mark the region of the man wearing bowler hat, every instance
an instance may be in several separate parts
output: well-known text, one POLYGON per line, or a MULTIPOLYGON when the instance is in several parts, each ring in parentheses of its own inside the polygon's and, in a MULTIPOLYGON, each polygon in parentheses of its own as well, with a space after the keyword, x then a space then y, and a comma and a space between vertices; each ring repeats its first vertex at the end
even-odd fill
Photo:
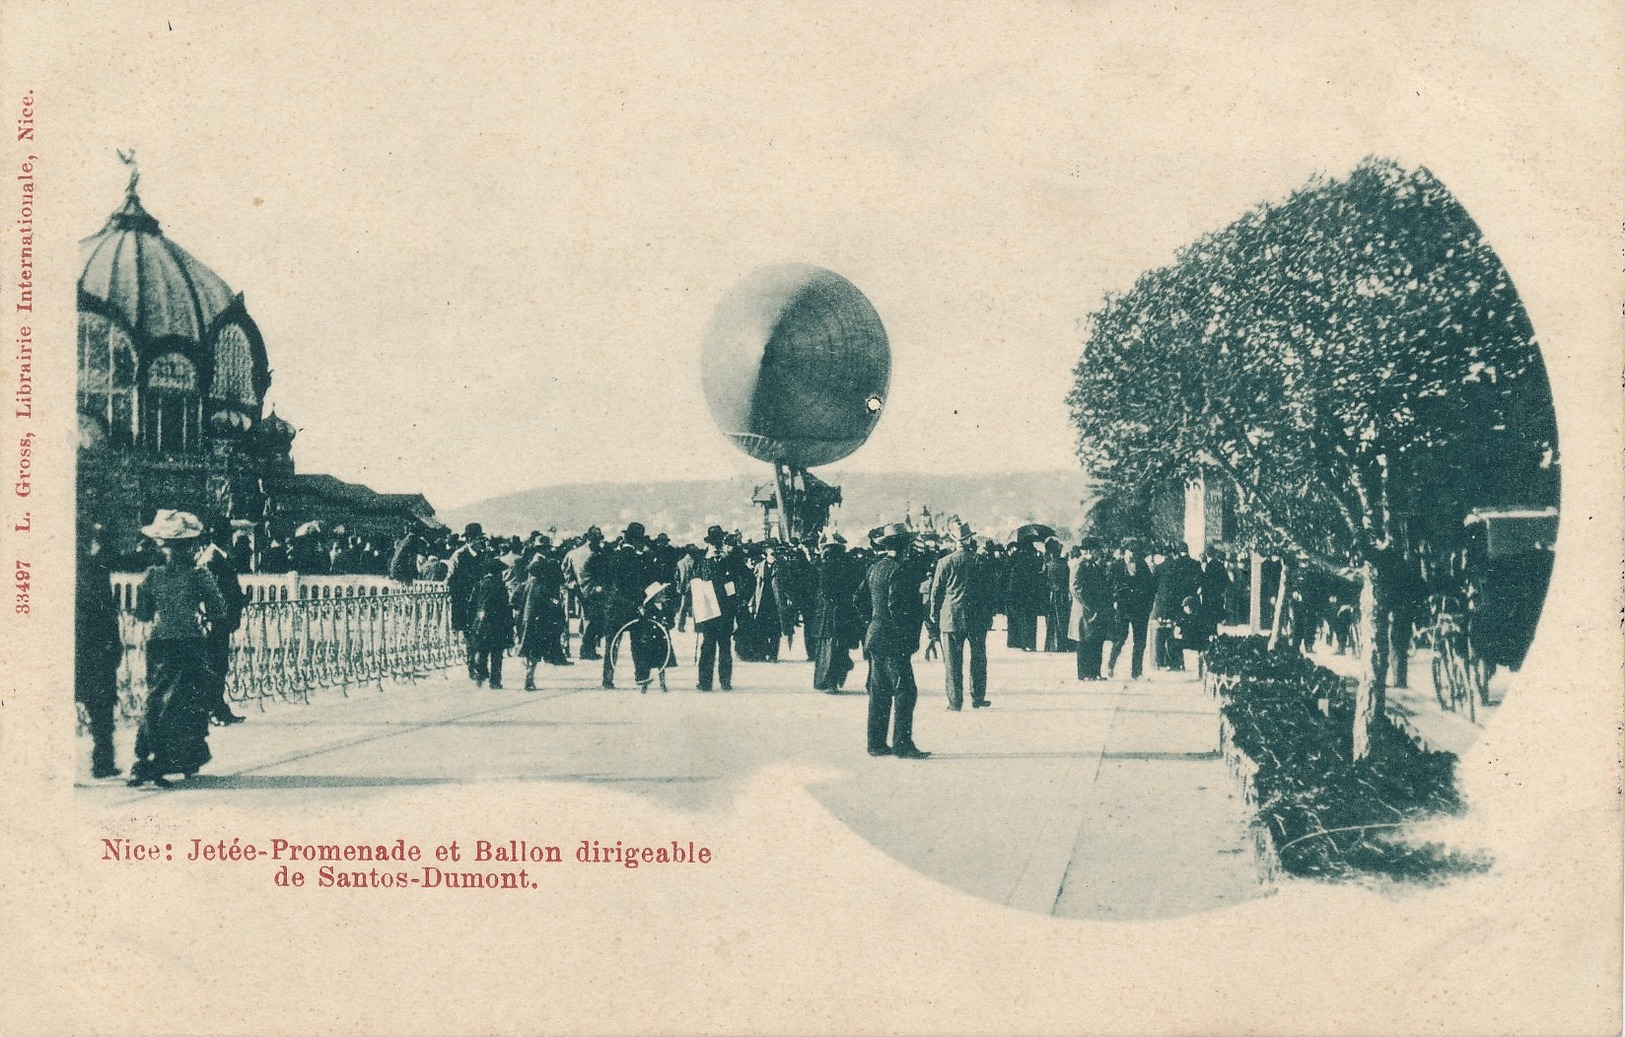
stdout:
POLYGON ((603 534, 599 526, 593 525, 588 529, 582 542, 566 553, 563 563, 566 588, 578 603, 581 614, 581 640, 577 657, 584 660, 599 659, 598 646, 603 637, 603 587, 602 572, 604 568, 603 534))
POLYGON ((1077 616, 1076 669, 1077 679, 1083 681, 1100 681, 1104 642, 1110 638, 1121 639, 1113 630, 1115 615, 1110 570, 1103 556, 1103 543, 1097 538, 1090 536, 1083 539, 1080 545, 1081 556, 1071 578, 1071 592, 1074 612, 1077 616))
POLYGON ((815 660, 813 687, 829 694, 839 693, 853 664, 848 653, 861 639, 861 629, 855 612, 854 597, 864 574, 863 566, 846 553, 846 541, 838 532, 825 531, 822 538, 822 552, 815 571, 815 587, 806 616, 805 640, 814 646, 815 660))
POLYGON ((246 718, 231 711, 226 696, 226 690, 230 669, 230 651, 233 634, 240 626, 247 599, 237 573, 231 566, 227 549, 231 543, 231 528, 228 521, 217 520, 209 524, 208 538, 198 556, 197 564, 215 580, 225 606, 225 611, 220 621, 212 626, 205 637, 211 672, 208 707, 212 723, 224 726, 243 722, 246 718))
POLYGON ((450 600, 451 628, 454 633, 462 634, 465 642, 467 671, 470 679, 476 679, 478 669, 476 643, 471 631, 472 599, 475 589, 485 574, 487 543, 481 523, 471 522, 466 525, 463 536, 463 543, 450 555, 447 587, 450 600))
POLYGON ((628 524, 617 544, 602 553, 601 568, 603 586, 604 644, 601 686, 613 690, 615 675, 614 639, 619 632, 637 620, 645 599, 645 589, 658 581, 661 573, 644 525, 635 521, 628 524))
POLYGON ((740 559, 720 525, 711 525, 704 536, 706 549, 695 571, 695 580, 709 582, 710 590, 705 601, 693 606, 696 630, 701 637, 696 688, 701 691, 712 691, 714 678, 720 682, 721 689, 728 692, 732 686, 732 661, 731 641, 743 584, 740 572, 740 559))
POLYGON ((930 756, 915 745, 912 736, 913 716, 918 694, 910 657, 919 650, 925 606, 919 591, 919 581, 904 563, 914 537, 902 523, 891 523, 877 529, 871 537, 879 557, 870 567, 856 598, 857 611, 868 619, 863 648, 869 663, 867 686, 869 697, 867 746, 870 756, 894 756, 905 759, 922 759, 930 756), (892 735, 890 746, 886 741, 889 727, 892 735))

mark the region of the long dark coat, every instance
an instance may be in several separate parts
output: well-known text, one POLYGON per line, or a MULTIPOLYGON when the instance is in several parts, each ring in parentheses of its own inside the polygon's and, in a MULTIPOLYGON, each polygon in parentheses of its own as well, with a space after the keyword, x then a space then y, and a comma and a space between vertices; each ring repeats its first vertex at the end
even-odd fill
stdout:
POLYGON ((1182 605, 1186 598, 1199 594, 1202 577, 1201 565, 1195 560, 1182 555, 1166 559, 1156 573, 1156 591, 1153 601, 1153 618, 1172 622, 1180 619, 1182 615, 1182 605))
POLYGON ((1080 610, 1079 631, 1081 640, 1109 640, 1114 637, 1116 627, 1112 585, 1108 566, 1100 561, 1081 561, 1072 575, 1072 595, 1075 607, 1080 610))
POLYGON ((77 701, 92 704, 117 696, 116 674, 124 652, 119 625, 119 609, 111 589, 109 568, 97 556, 81 555, 78 564, 76 589, 75 636, 75 692, 77 701))
POLYGON ((536 572, 525 580, 514 593, 513 606, 518 625, 516 644, 519 655, 529 660, 554 658, 561 652, 560 641, 563 630, 562 596, 564 579, 562 570, 555 561, 543 558, 540 565, 532 564, 536 572))
POLYGON ((489 571, 481 579, 470 598, 470 631, 477 646, 489 650, 503 650, 512 642, 514 631, 514 615, 508 591, 500 576, 494 571, 489 571))
POLYGON ((1046 619, 1045 650, 1050 651, 1066 650, 1069 646, 1067 633, 1071 612, 1070 570, 1066 559, 1059 554, 1046 553, 1042 565, 1042 575, 1046 589, 1046 598, 1044 612, 1046 619))
POLYGON ((1131 574, 1123 561, 1119 560, 1111 564, 1109 577, 1112 589, 1113 604, 1121 620, 1144 619, 1150 615, 1156 587, 1156 580, 1144 559, 1138 562, 1137 571, 1131 574))
POLYGON ((860 642, 863 630, 853 599, 863 578, 863 569, 849 554, 843 553, 822 557, 817 564, 814 603, 807 620, 806 635, 811 638, 834 640, 839 647, 850 649, 860 642))
POLYGON ((889 556, 882 556, 869 569, 855 597, 855 607, 860 617, 867 620, 863 645, 865 658, 906 658, 919 651, 925 618, 924 602, 921 594, 917 568, 889 556))
POLYGON ((471 546, 465 544, 452 553, 448 563, 447 587, 450 601, 452 631, 468 631, 471 617, 471 602, 474 591, 485 572, 484 558, 471 546))
POLYGON ((1043 559, 1027 545, 1023 545, 1014 555, 1006 559, 1005 577, 1006 583, 1005 602, 1007 615, 1037 614, 1044 610, 1048 600, 1047 585, 1043 576, 1043 559))
POLYGON ((137 593, 135 615, 139 621, 159 620, 155 632, 164 626, 164 617, 183 617, 169 636, 153 637, 147 641, 147 702, 136 740, 133 778, 154 778, 173 773, 193 773, 211 759, 207 743, 209 716, 215 674, 210 665, 201 628, 195 621, 201 612, 210 626, 220 623, 226 610, 216 583, 206 572, 178 559, 148 570, 137 593))

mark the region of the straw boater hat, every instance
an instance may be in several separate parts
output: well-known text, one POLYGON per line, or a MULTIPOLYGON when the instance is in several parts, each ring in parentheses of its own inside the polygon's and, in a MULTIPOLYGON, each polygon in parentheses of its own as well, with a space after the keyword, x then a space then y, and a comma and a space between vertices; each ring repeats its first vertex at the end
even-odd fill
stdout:
POLYGON ((152 523, 141 530, 143 534, 154 540, 163 542, 195 539, 203 535, 205 528, 202 522, 193 514, 177 510, 159 509, 152 523))
POLYGON ((647 586, 645 590, 644 604, 646 605, 657 597, 667 589, 671 585, 661 582, 656 582, 647 586))
POLYGON ((913 535, 912 531, 904 524, 899 522, 892 522, 875 529, 871 535, 871 539, 876 546, 883 547, 895 546, 911 539, 913 535))

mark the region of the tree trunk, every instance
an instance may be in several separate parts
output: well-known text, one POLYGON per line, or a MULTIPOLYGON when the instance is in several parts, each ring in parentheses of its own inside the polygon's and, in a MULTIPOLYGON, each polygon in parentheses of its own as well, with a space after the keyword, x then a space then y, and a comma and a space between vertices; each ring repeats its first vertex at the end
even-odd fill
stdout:
POLYGON ((1249 634, 1256 634, 1262 633, 1262 609, 1263 591, 1262 587, 1263 557, 1256 549, 1250 553, 1249 566, 1249 634))
POLYGON ((1267 646, 1269 651, 1273 651, 1277 648, 1280 634, 1283 624, 1283 616, 1288 601, 1287 590, 1288 580, 1286 558, 1281 558, 1279 576, 1274 608, 1272 612, 1272 621, 1267 646))
POLYGON ((1355 710, 1352 735, 1352 757, 1356 762, 1369 756, 1377 725, 1386 723, 1386 691, 1390 660, 1390 636, 1393 617, 1387 585, 1380 568, 1370 560, 1364 564, 1359 617, 1360 635, 1362 647, 1362 673, 1356 689, 1355 710))

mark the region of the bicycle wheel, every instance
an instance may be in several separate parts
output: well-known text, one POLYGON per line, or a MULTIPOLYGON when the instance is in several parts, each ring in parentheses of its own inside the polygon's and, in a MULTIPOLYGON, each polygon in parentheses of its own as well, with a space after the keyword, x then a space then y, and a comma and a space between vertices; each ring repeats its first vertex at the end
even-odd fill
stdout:
POLYGON ((1473 720, 1476 685, 1472 674, 1477 661, 1472 657, 1470 645, 1464 642, 1460 647, 1455 657, 1456 680, 1452 690, 1456 711, 1467 715, 1469 720, 1473 720))
MULTIPOLYGON (((622 644, 630 638, 630 632, 641 620, 634 619, 621 627, 607 639, 602 649, 603 656, 606 661, 606 672, 611 675, 622 672, 620 668, 620 649, 622 644)), ((606 684, 606 688, 611 686, 606 684)))
POLYGON ((1490 683, 1497 669, 1497 664, 1481 661, 1479 665, 1478 678, 1478 687, 1480 695, 1480 703, 1485 706, 1493 705, 1490 694, 1490 683))
POLYGON ((1479 704, 1490 706, 1489 683, 1495 668, 1493 664, 1473 654, 1468 660, 1467 673, 1467 698, 1469 705, 1469 718, 1476 722, 1476 709, 1479 704))
POLYGON ((1450 710, 1449 690, 1446 660, 1445 656, 1446 650, 1442 642, 1434 645, 1431 661, 1431 676, 1437 700, 1442 710, 1450 710))
MULTIPOLYGON (((1454 638, 1445 638, 1434 659, 1443 677, 1440 699, 1444 709, 1454 712, 1458 710, 1466 693, 1466 677, 1464 661, 1460 654, 1454 638)), ((1436 675, 1436 689, 1438 686, 1438 679, 1436 675)))
MULTIPOLYGON (((647 623, 660 634, 662 646, 659 665, 651 667, 651 682, 657 675, 662 692, 667 691, 666 671, 673 657, 674 647, 669 630, 662 624, 639 618, 627 623, 616 632, 605 647, 605 654, 609 658, 611 672, 615 672, 620 662, 620 648, 623 643, 627 644, 634 654, 638 649, 631 644, 635 628, 647 623)), ((641 691, 647 693, 648 681, 641 684, 641 691)), ((634 672, 636 666, 634 658, 634 672)))

